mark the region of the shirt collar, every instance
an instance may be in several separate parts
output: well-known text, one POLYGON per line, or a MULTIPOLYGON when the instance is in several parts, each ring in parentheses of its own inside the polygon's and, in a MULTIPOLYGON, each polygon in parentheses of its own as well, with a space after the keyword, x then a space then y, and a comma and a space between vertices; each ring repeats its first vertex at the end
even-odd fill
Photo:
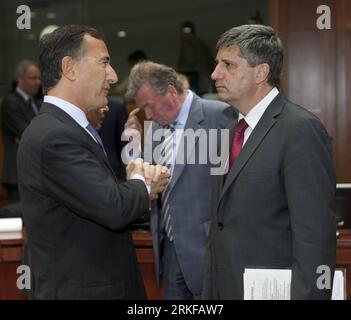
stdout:
POLYGON ((243 117, 247 123, 252 130, 253 130, 261 118, 265 111, 273 100, 279 93, 278 89, 275 86, 265 97, 252 108, 246 116, 245 116, 240 113, 239 114, 239 122, 243 117))
POLYGON ((185 125, 189 114, 190 108, 193 98, 194 95, 192 91, 188 89, 188 93, 183 103, 179 113, 175 121, 176 123, 176 127, 181 127, 182 129, 185 125))
POLYGON ((29 99, 29 98, 33 98, 31 96, 24 92, 21 88, 17 87, 16 88, 17 93, 19 93, 22 98, 27 102, 29 99))
POLYGON ((86 114, 79 108, 73 104, 65 100, 52 96, 45 96, 44 98, 44 102, 53 104, 65 112, 73 118, 79 125, 85 129, 89 123, 86 117, 86 114))

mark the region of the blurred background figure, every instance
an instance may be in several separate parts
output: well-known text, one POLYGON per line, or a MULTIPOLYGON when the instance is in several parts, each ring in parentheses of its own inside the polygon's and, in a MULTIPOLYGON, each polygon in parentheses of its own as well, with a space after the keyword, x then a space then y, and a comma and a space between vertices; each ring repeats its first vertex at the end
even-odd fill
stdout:
POLYGON ((183 89, 186 90, 191 89, 189 79, 189 77, 184 74, 180 73, 178 73, 178 77, 181 82, 183 86, 183 89))
POLYGON ((90 123, 98 130, 101 128, 105 115, 109 110, 109 106, 106 106, 99 109, 90 110, 87 114, 87 118, 90 123))
POLYGON ((122 150, 126 143, 126 142, 121 141, 121 136, 124 129, 124 124, 128 118, 128 113, 125 104, 117 100, 112 97, 109 97, 108 102, 109 112, 105 113, 105 117, 100 128, 99 129, 99 133, 102 140, 110 163, 119 181, 126 181, 126 167, 123 162, 121 158, 121 154, 122 150))
MULTIPOLYGON (((124 96, 127 90, 129 74, 122 80, 117 82, 110 90, 110 94, 113 98, 109 100, 115 107, 110 112, 108 118, 109 118, 102 127, 102 134, 106 139, 110 141, 110 146, 115 146, 115 151, 110 150, 114 156, 116 151, 119 152, 118 156, 114 157, 112 164, 116 166, 113 168, 122 168, 122 175, 120 177, 121 171, 117 177, 125 180, 125 167, 121 159, 121 146, 123 149, 123 146, 120 138, 124 128, 124 124, 127 120, 128 114, 136 108, 135 104, 132 102, 126 102, 124 96), (105 128, 114 128, 118 131, 112 136, 112 132, 105 128), (113 122, 117 120, 117 124, 113 122), (118 141, 114 140, 118 138, 118 141)), ((145 61, 149 60, 147 54, 141 50, 135 50, 128 55, 127 59, 130 69, 139 62, 145 61)), ((144 128, 145 115, 142 109, 137 115, 138 119, 142 126, 142 133, 144 128)), ((143 145, 143 133, 142 135, 142 147, 143 145)))
POLYGON ((92 110, 87 113, 87 118, 92 125, 97 129, 102 141, 109 161, 113 169, 115 174, 119 181, 126 181, 126 167, 121 158, 121 153, 123 148, 126 143, 121 141, 121 136, 124 129, 124 124, 128 118, 128 113, 124 104, 123 104, 117 100, 110 97, 108 100, 108 105, 97 110, 92 110))
POLYGON ((201 96, 206 93, 212 92, 213 84, 210 76, 214 67, 214 57, 209 47, 200 39, 196 36, 194 23, 190 21, 186 21, 181 24, 180 31, 180 48, 178 64, 178 71, 188 76, 190 80, 190 85, 197 94, 201 96))
POLYGON ((41 102, 37 97, 41 86, 41 80, 40 71, 38 67, 35 63, 28 60, 22 60, 17 65, 15 72, 16 86, 15 90, 5 97, 1 106, 1 119, 4 147, 4 158, 2 182, 8 193, 9 201, 14 202, 19 200, 17 180, 17 175, 16 160, 18 145, 22 134, 32 119, 38 112, 41 102))
MULTIPOLYGON (((120 98, 120 100, 124 100, 124 96, 126 92, 128 84, 128 79, 129 73, 122 81, 118 81, 116 85, 111 89, 110 94, 112 95, 120 98)), ((145 52, 141 50, 136 50, 129 54, 127 58, 128 63, 130 67, 130 69, 136 64, 139 62, 148 60, 148 58, 145 52)))

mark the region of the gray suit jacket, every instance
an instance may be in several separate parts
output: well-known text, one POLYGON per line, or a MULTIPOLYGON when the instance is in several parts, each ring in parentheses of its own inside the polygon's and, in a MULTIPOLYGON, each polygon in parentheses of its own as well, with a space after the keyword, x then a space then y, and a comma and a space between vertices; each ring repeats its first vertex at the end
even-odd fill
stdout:
POLYGON ((317 279, 320 275, 316 272, 319 265, 328 265, 333 277, 336 257, 336 227, 334 207, 335 177, 332 161, 332 154, 330 138, 322 124, 315 116, 304 109, 291 103, 280 93, 270 104, 247 141, 232 168, 223 186, 223 177, 214 177, 214 190, 212 206, 212 219, 203 296, 206 299, 243 299, 243 275, 245 267, 292 268, 291 299, 330 299, 332 290, 319 290, 316 285, 317 279))
MULTIPOLYGON (((211 187, 210 165, 207 161, 207 164, 177 164, 175 165, 171 179, 169 202, 170 206, 171 222, 173 230, 175 248, 181 269, 188 286, 194 295, 200 295, 202 286, 204 267, 204 261, 209 230, 211 187)), ((207 134, 209 128, 216 129, 226 128, 230 123, 234 121, 235 113, 233 108, 220 102, 208 101, 200 98, 194 94, 188 118, 184 129, 203 129, 207 134)), ((161 248, 163 237, 161 229, 160 213, 160 203, 153 200, 151 214, 151 227, 155 257, 156 274, 159 276, 162 271, 162 255, 161 248)), ((186 157, 194 154, 198 154, 202 135, 185 155, 186 157)), ((159 127, 155 125, 156 130, 159 127)))
POLYGON ((105 155, 93 138, 67 114, 56 106, 44 103, 40 113, 35 117, 22 136, 18 152, 18 175, 24 223, 27 227, 28 262, 31 269, 33 283, 31 297, 38 299, 142 299, 146 298, 132 239, 128 226, 149 210, 149 198, 144 182, 135 180, 119 184, 105 155))
MULTIPOLYGON (((18 145, 15 141, 15 137, 20 138, 23 132, 34 116, 33 110, 27 106, 25 101, 20 94, 15 91, 4 98, 1 107, 1 118, 4 146, 4 162, 2 182, 5 184, 17 184, 17 175, 16 160, 18 145)), ((36 99, 35 103, 39 109, 40 104, 36 99)))

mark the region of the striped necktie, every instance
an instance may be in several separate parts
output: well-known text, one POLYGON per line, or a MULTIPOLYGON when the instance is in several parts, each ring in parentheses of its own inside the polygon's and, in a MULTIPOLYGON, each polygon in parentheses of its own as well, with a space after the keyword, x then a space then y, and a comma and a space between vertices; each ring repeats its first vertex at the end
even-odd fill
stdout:
MULTIPOLYGON (((164 139, 162 143, 161 152, 161 159, 160 164, 167 166, 169 168, 171 168, 173 161, 173 144, 175 128, 175 123, 170 125, 164 126, 164 139)), ((173 234, 171 222, 171 218, 169 201, 170 191, 170 181, 166 188, 163 192, 161 196, 161 207, 162 225, 165 232, 169 240, 173 242, 173 234)))

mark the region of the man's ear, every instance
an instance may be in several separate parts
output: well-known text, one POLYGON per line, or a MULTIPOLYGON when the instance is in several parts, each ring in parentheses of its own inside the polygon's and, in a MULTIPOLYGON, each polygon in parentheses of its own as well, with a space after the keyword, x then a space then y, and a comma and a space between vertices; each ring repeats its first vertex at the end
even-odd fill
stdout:
POLYGON ((65 56, 62 60, 61 64, 62 76, 72 81, 74 81, 76 77, 75 70, 75 61, 69 56, 65 56))
POLYGON ((265 63, 261 64, 260 64, 255 67, 256 71, 255 77, 256 81, 256 84, 260 84, 267 81, 268 77, 269 77, 270 69, 269 65, 265 63))
POLYGON ((177 91, 175 87, 173 85, 169 84, 167 88, 167 93, 173 98, 177 97, 178 92, 177 91))

